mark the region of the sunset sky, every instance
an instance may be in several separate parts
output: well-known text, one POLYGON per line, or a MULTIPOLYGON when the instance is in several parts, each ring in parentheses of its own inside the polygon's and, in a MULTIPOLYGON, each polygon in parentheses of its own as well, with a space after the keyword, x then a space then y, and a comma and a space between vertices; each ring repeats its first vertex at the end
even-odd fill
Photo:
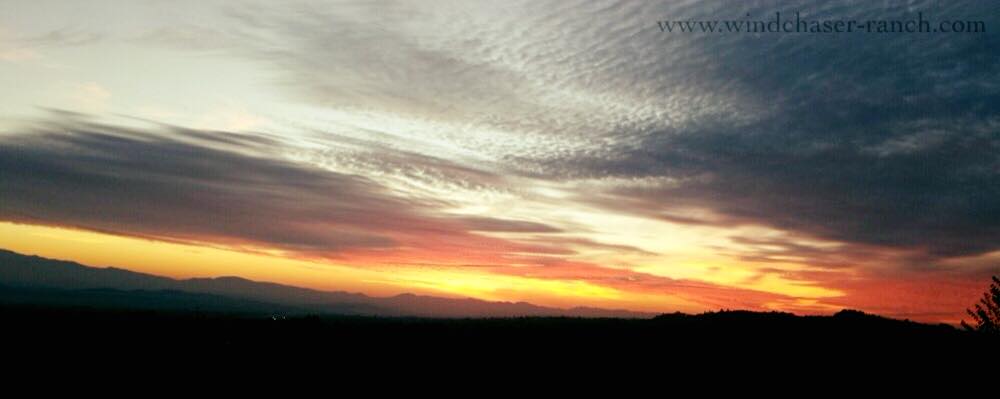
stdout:
POLYGON ((993 2, 629 1, 5 1, 0 1, 0 249, 175 277, 232 275, 305 287, 389 295, 407 292, 565 307, 589 306, 659 312, 744 309, 826 314, 845 308, 925 321, 957 322, 1000 270, 1000 18, 993 2), (908 19, 985 21, 986 33, 664 33, 657 20, 772 18, 776 11, 822 19, 908 19))

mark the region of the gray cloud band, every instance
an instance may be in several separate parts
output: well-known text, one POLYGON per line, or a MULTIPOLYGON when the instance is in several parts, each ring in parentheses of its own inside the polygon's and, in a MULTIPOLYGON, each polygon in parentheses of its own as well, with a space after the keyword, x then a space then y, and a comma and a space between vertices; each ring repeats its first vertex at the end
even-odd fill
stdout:
POLYGON ((0 143, 0 219, 14 221, 76 227, 133 236, 256 245, 307 253, 329 254, 344 250, 397 247, 397 238, 437 236, 441 239, 460 241, 476 231, 546 233, 559 231, 541 223, 484 217, 464 218, 447 216, 431 203, 400 197, 372 180, 358 176, 332 172, 254 153, 266 148, 267 139, 257 136, 174 128, 167 131, 150 132, 66 118, 45 122, 26 134, 4 136, 0 143))

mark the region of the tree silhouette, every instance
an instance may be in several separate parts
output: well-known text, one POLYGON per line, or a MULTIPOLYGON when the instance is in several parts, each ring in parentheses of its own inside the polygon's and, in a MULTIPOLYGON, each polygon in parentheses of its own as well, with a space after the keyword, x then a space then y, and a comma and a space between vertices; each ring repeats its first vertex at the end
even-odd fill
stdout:
POLYGON ((984 293, 978 304, 976 304, 974 309, 967 309, 967 312, 972 318, 976 325, 971 325, 962 320, 961 324, 966 330, 979 332, 983 333, 1000 335, 1000 278, 993 276, 991 285, 988 291, 984 293))

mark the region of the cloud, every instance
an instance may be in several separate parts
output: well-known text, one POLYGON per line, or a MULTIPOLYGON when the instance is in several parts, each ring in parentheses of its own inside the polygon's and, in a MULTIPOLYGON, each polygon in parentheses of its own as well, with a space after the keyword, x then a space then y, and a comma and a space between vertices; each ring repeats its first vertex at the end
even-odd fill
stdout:
MULTIPOLYGON (((281 9, 262 6, 228 10, 229 24, 210 28, 215 46, 274 66, 281 86, 293 99, 335 110, 377 110, 400 118, 441 123, 417 134, 425 142, 442 142, 493 161, 496 173, 565 182, 577 180, 658 181, 659 186, 612 185, 600 191, 579 190, 574 200, 677 222, 719 225, 761 224, 805 236, 856 244, 925 252, 931 259, 975 255, 998 249, 1000 233, 998 134, 1000 127, 1000 63, 992 53, 1000 42, 994 29, 981 34, 671 34, 660 32, 655 23, 659 19, 769 19, 777 12, 814 19, 908 19, 920 13, 932 21, 985 19, 988 27, 999 23, 984 4, 973 2, 909 2, 904 8, 869 2, 851 2, 851 7, 802 1, 729 3, 684 1, 658 4, 607 1, 601 2, 518 2, 495 6, 462 2, 414 6, 408 2, 348 3, 335 7, 304 1, 281 9)), ((178 48, 193 40, 174 31, 159 31, 149 37, 178 48)), ((436 177, 432 184, 448 184, 456 169, 436 177)), ((368 163, 370 153, 358 152, 353 162, 368 163)), ((385 165, 396 160, 385 156, 372 158, 385 165)), ((343 163, 353 158, 341 152, 335 158, 343 163)))
POLYGON ((0 26, 0 61, 15 62, 20 62, 35 59, 39 57, 38 52, 18 40, 6 29, 0 26))
POLYGON ((327 171, 287 161, 269 154, 274 142, 257 136, 174 128, 156 133, 64 117, 60 120, 44 122, 26 133, 4 136, 0 146, 0 174, 2 178, 0 216, 5 220, 77 227, 127 235, 267 247, 302 252, 334 253, 353 249, 392 248, 401 241, 424 235, 472 240, 467 230, 545 232, 556 230, 539 223, 488 218, 449 218, 440 213, 430 204, 393 195, 385 187, 366 178, 327 171))
POLYGON ((560 229, 540 223, 534 222, 483 217, 464 217, 460 219, 471 231, 495 232, 534 233, 556 233, 561 231, 560 229))
POLYGON ((111 92, 103 86, 95 82, 87 82, 80 84, 74 85, 71 90, 70 98, 79 108, 93 111, 97 111, 105 109, 109 100, 112 96, 111 92))
MULTIPOLYGON (((957 324, 965 315, 964 310, 980 296, 985 285, 984 281, 989 281, 990 272, 981 270, 971 273, 965 270, 934 270, 930 272, 904 273, 846 273, 839 271, 826 270, 802 272, 776 272, 785 278, 808 281, 823 281, 823 285, 843 293, 841 296, 823 298, 821 303, 832 308, 850 308, 859 309, 890 317, 957 324)), ((991 273, 996 273, 995 266, 991 273)))
POLYGON ((214 11, 226 15, 213 26, 160 26, 138 39, 144 43, 197 52, 208 50, 261 62, 274 74, 276 85, 292 100, 315 106, 357 112, 371 111, 415 121, 433 121, 437 127, 421 133, 423 139, 438 141, 497 160, 506 160, 508 169, 523 169, 536 164, 517 162, 523 158, 534 160, 560 154, 599 154, 609 144, 634 143, 634 137, 667 126, 681 126, 703 118, 739 119, 761 108, 727 87, 712 86, 707 79, 692 79, 684 73, 698 71, 699 54, 682 39, 664 43, 653 22, 644 18, 674 11, 667 6, 612 1, 551 3, 523 1, 495 5, 463 2, 439 2, 417 5, 407 2, 391 1, 374 3, 297 2, 279 7, 250 6, 214 11))
POLYGON ((0 25, 0 61, 15 62, 21 62, 35 60, 42 58, 42 50, 52 48, 86 46, 103 41, 103 35, 95 32, 70 30, 66 29, 53 30, 32 36, 17 36, 4 27, 0 25))
MULTIPOLYGON (((166 125, 150 130, 94 122, 79 114, 54 111, 51 118, 19 133, 3 135, 0 141, 0 195, 5 199, 0 206, 0 220, 72 227, 131 236, 283 250, 293 254, 328 257, 364 262, 417 263, 425 262, 502 264, 507 257, 529 254, 573 254, 568 249, 482 236, 475 232, 534 234, 558 233, 562 230, 539 222, 483 216, 449 215, 446 201, 402 195, 370 178, 337 172, 281 158, 282 143, 263 135, 199 130, 166 125)), ((430 162, 425 156, 416 160, 430 162)))
MULTIPOLYGON (((552 266, 585 253, 615 253, 667 268, 676 256, 586 240, 581 235, 625 244, 634 232, 600 219, 635 215, 676 224, 715 226, 702 242, 730 238, 707 250, 743 264, 803 264, 823 273, 786 277, 822 283, 863 264, 899 271, 897 265, 943 264, 1000 250, 1000 74, 998 18, 988 4, 970 1, 850 2, 816 4, 808 1, 678 1, 651 3, 607 1, 432 2, 297 2, 276 6, 243 4, 231 9, 197 8, 200 19, 174 15, 185 23, 152 25, 129 39, 238 63, 249 61, 273 80, 257 92, 281 109, 304 109, 305 119, 291 113, 268 119, 315 133, 295 136, 310 147, 286 148, 279 139, 264 145, 261 135, 236 135, 166 126, 158 133, 105 125, 52 122, 2 141, 3 216, 137 235, 232 242, 412 264, 552 266), (985 20, 986 34, 689 34, 660 32, 656 20, 771 18, 775 12, 818 19, 890 19, 985 20), (780 236, 733 236, 728 228, 748 225, 772 227, 780 236), (486 209, 510 210, 513 214, 475 214, 486 209)), ((56 30, 33 38, 32 46, 87 45, 108 37, 72 30, 56 30)), ((554 268, 568 276, 602 275, 602 268, 554 268)), ((843 284, 844 290, 876 289, 877 284, 843 284)), ((250 127, 246 118, 235 118, 231 127, 250 127)), ((790 307, 796 298, 760 298, 782 302, 790 307)))
MULTIPOLYGON (((700 71, 688 71, 692 81, 705 87, 729 87, 755 102, 770 104, 762 112, 748 119, 707 121, 656 131, 638 138, 634 146, 622 146, 591 154, 570 154, 532 160, 550 179, 615 179, 623 181, 661 180, 659 188, 628 183, 579 194, 578 199, 612 209, 682 222, 729 226, 744 224, 765 225, 807 236, 849 243, 922 251, 932 258, 980 255, 1000 248, 1000 118, 1000 62, 990 54, 1000 42, 996 33, 976 34, 733 35, 701 36, 692 44, 703 57, 700 71)), ((918 11, 935 20, 972 20, 986 18, 988 27, 999 23, 974 2, 951 7, 920 3, 909 10, 886 8, 879 4, 863 3, 851 9, 795 4, 746 3, 745 10, 732 10, 733 14, 809 9, 810 17, 877 18, 910 18, 918 11)), ((686 40, 673 36, 662 40, 686 40)))
MULTIPOLYGON (((378 185, 356 177, 315 171, 283 161, 242 154, 181 131, 169 135, 154 135, 106 125, 53 123, 23 136, 7 136, 0 147, 3 180, 1 214, 5 220, 73 226, 121 234, 188 240, 269 246, 292 250, 333 251, 357 247, 385 247, 394 245, 393 240, 380 233, 415 217, 409 214, 416 206, 384 195, 378 185)), ((228 136, 227 140, 239 140, 239 136, 228 136)))
POLYGON ((60 28, 62 29, 51 30, 44 33, 22 38, 21 42, 34 47, 72 47, 89 45, 103 41, 106 37, 103 33, 87 30, 79 30, 67 28, 60 28))
POLYGON ((665 295, 679 299, 689 304, 695 304, 694 309, 707 309, 734 308, 757 310, 769 310, 768 305, 782 301, 793 302, 795 298, 787 295, 687 279, 676 279, 648 274, 625 269, 610 268, 585 262, 568 261, 561 259, 545 259, 532 262, 533 266, 519 267, 504 267, 490 269, 495 273, 542 279, 569 281, 580 281, 633 293, 660 295, 665 295))
POLYGON ((718 2, 686 2, 658 5, 612 2, 578 4, 518 3, 495 8, 452 4, 420 7, 394 2, 333 8, 306 4, 281 10, 263 8, 234 14, 246 28, 240 34, 282 39, 261 40, 246 51, 257 59, 279 64, 285 86, 299 99, 334 109, 371 107, 412 118, 461 124, 467 128, 431 136, 494 159, 506 173, 551 180, 598 179, 658 179, 669 182, 657 188, 614 187, 601 193, 580 192, 577 199, 614 209, 680 221, 718 225, 761 224, 813 237, 859 244, 925 251, 931 258, 976 255, 997 249, 1000 236, 999 134, 1000 64, 991 50, 1000 44, 997 33, 971 34, 665 34, 655 28, 655 19, 771 18, 775 12, 802 12, 805 18, 882 19, 915 18, 918 11, 934 21, 988 19, 987 27, 998 23, 980 3, 953 5, 917 2, 902 8, 857 1, 850 8, 799 2, 750 2, 723 9, 718 2), (689 216, 688 209, 711 215, 710 219, 689 216))

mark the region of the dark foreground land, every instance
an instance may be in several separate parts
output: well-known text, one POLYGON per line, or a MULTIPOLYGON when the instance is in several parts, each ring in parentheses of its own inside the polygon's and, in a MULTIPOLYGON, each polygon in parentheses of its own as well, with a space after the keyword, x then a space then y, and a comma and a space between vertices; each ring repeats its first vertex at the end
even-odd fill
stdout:
POLYGON ((668 314, 649 319, 573 318, 550 317, 475 319, 392 318, 355 316, 299 316, 101 308, 40 305, 0 305, 4 341, 21 350, 85 350, 107 352, 196 350, 201 352, 254 351, 298 353, 337 353, 418 351, 428 353, 487 353, 504 354, 537 352, 658 354, 702 350, 722 351, 737 350, 800 352, 836 351, 843 348, 873 350, 883 353, 934 349, 961 351, 997 346, 995 340, 945 325, 931 325, 884 318, 853 311, 844 311, 832 316, 797 316, 785 313, 763 313, 728 311, 696 315, 668 314))
MULTIPOLYGON (((948 326, 890 319, 848 310, 829 316, 797 316, 792 314, 727 311, 694 315, 678 314, 654 315, 623 311, 582 308, 554 309, 523 303, 503 303, 406 295, 383 298, 340 292, 327 292, 233 278, 177 280, 112 268, 97 268, 0 250, 0 355, 27 354, 26 358, 57 365, 67 358, 86 363, 120 354, 141 358, 141 363, 180 355, 189 366, 193 360, 255 358, 277 355, 336 364, 350 363, 345 358, 377 363, 393 359, 434 359, 449 355, 455 364, 513 361, 521 366, 557 359, 586 368, 605 357, 636 359, 661 366, 685 364, 678 355, 707 362, 732 358, 734 354, 753 354, 746 359, 774 359, 784 355, 812 361, 834 358, 880 367, 879 359, 925 365, 932 357, 950 359, 937 365, 950 365, 957 358, 999 359, 1000 340, 948 326), (448 318, 476 314, 477 318, 448 318)), ((598 362, 613 366, 623 362, 598 362)))

